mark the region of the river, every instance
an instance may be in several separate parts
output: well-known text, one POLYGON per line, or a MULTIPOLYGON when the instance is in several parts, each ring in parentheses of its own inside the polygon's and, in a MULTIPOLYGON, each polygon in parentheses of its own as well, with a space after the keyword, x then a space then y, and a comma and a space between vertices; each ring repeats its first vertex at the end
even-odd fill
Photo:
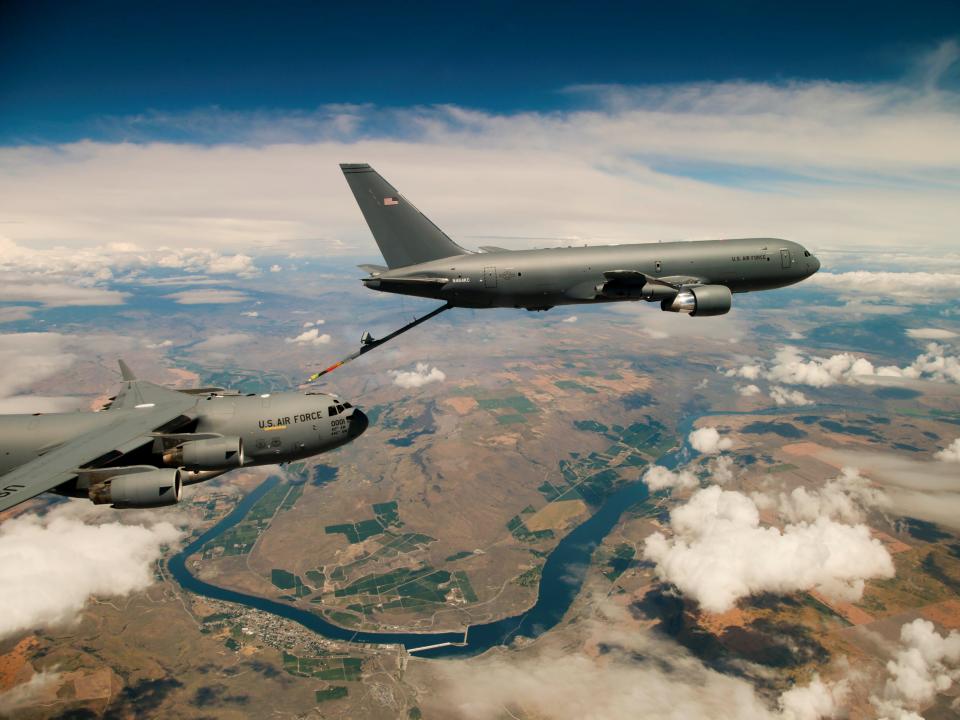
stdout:
MULTIPOLYGON (((187 590, 203 596, 244 605, 294 621, 310 630, 329 638, 355 642, 400 644, 409 649, 435 645, 442 646, 417 652, 420 657, 446 657, 475 655, 498 645, 508 644, 517 636, 536 637, 559 623, 582 587, 585 567, 589 566, 594 550, 613 529, 625 511, 648 498, 647 486, 640 481, 623 485, 610 495, 593 515, 564 537, 546 559, 535 604, 523 613, 496 621, 469 627, 466 645, 462 632, 430 633, 395 633, 355 631, 332 624, 314 613, 296 606, 216 586, 196 578, 187 568, 187 559, 212 539, 235 525, 243 519, 254 503, 280 480, 272 476, 246 496, 233 511, 171 558, 169 564, 172 575, 187 590)), ((778 409, 764 409, 750 412, 713 411, 693 414, 681 421, 677 433, 685 442, 659 459, 656 463, 672 469, 690 457, 690 449, 685 439, 699 417, 728 414, 775 415, 785 412, 778 409)), ((819 408, 807 408, 812 413, 819 408)))

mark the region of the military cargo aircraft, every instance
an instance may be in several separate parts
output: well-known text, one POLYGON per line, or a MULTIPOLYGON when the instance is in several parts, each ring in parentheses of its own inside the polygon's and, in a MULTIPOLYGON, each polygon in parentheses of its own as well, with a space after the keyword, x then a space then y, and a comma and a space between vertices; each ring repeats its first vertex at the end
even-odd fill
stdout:
POLYGON ((819 260, 798 243, 774 238, 757 238, 558 248, 514 251, 488 246, 475 253, 458 246, 368 164, 341 164, 341 168, 387 264, 359 266, 370 274, 362 283, 374 290, 444 300, 449 306, 474 308, 505 307, 546 310, 559 305, 634 300, 658 301, 663 311, 710 317, 730 311, 733 293, 772 289, 794 284, 819 271, 819 260))
POLYGON ((138 379, 124 362, 120 361, 123 387, 100 412, 0 416, 0 512, 44 492, 87 498, 97 504, 110 504, 116 508, 149 508, 177 504, 183 486, 211 479, 235 468, 295 461, 342 446, 364 433, 369 421, 362 412, 332 394, 291 392, 245 395, 220 388, 170 389, 138 379))

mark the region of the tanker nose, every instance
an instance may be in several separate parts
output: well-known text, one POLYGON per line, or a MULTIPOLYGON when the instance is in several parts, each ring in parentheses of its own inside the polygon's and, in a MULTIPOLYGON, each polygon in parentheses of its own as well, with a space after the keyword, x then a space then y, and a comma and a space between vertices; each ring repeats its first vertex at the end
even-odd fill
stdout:
POLYGON ((350 417, 349 422, 348 434, 351 439, 355 439, 365 432, 369 425, 369 419, 363 412, 358 409, 355 409, 350 417))
POLYGON ((819 271, 821 264, 819 260, 816 256, 812 255, 807 259, 807 267, 808 275, 812 275, 819 271))

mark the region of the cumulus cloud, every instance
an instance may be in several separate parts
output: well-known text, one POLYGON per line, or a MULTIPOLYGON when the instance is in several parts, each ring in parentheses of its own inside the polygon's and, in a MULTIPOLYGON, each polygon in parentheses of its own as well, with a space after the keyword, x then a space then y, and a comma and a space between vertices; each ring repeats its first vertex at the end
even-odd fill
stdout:
POLYGON ((722 612, 731 608, 738 599, 760 592, 786 593, 814 589, 834 597, 855 601, 862 596, 865 579, 893 577, 894 565, 882 543, 872 538, 866 525, 844 525, 822 516, 811 522, 788 524, 782 529, 760 526, 758 507, 753 500, 740 492, 726 491, 715 485, 696 492, 689 501, 671 512, 672 539, 659 532, 646 539, 643 556, 655 563, 658 575, 673 584, 708 611, 722 612))
POLYGON ((936 694, 948 690, 960 677, 960 635, 955 629, 945 636, 939 634, 932 623, 923 619, 917 619, 902 626, 900 636, 901 645, 886 666, 889 675, 882 693, 871 699, 881 718, 892 720, 917 720, 921 716, 915 712, 931 702, 936 694))
MULTIPOLYGON (((726 377, 740 377, 748 379, 764 378, 772 382, 790 385, 805 385, 816 388, 825 388, 840 384, 853 384, 859 382, 870 382, 880 378, 897 378, 943 382, 960 383, 960 358, 949 354, 943 345, 931 342, 927 344, 923 353, 907 366, 876 366, 866 358, 849 352, 840 353, 827 357, 805 356, 794 346, 785 346, 779 349, 770 363, 757 362, 724 371, 726 377)), ((810 404, 806 397, 775 388, 770 394, 777 404, 810 404)))
POLYGON ((177 542, 183 533, 172 524, 156 515, 144 525, 127 525, 116 519, 115 511, 103 512, 93 506, 69 503, 55 508, 44 516, 29 514, 4 522, 0 527, 0 586, 4 587, 5 605, 0 622, 0 639, 35 627, 71 622, 75 619, 91 595, 110 597, 122 596, 147 587, 153 582, 152 564, 160 557, 163 547, 177 542))
POLYGON ((270 272, 273 273, 281 272, 282 271, 282 267, 280 265, 274 264, 270 266, 270 272))
POLYGON ((575 627, 583 638, 562 644, 544 636, 534 649, 496 651, 465 661, 445 663, 436 666, 441 682, 430 702, 463 718, 481 720, 503 717, 535 717, 547 720, 570 720, 588 718, 611 720, 634 720, 638 718, 683 718, 687 720, 712 720, 716 718, 750 718, 754 720, 816 720, 834 716, 842 709, 846 694, 846 683, 828 683, 815 676, 809 685, 796 687, 775 700, 776 707, 770 707, 746 680, 715 672, 674 643, 646 630, 630 629, 631 618, 621 610, 607 606, 604 621, 590 619, 575 627))
POLYGON ((779 406, 804 406, 813 404, 813 401, 808 398, 801 392, 797 390, 791 390, 777 386, 770 387, 770 398, 779 406))
POLYGON ((415 369, 410 371, 391 370, 390 372, 394 379, 395 384, 403 388, 417 388, 432 382, 443 382, 446 378, 446 374, 436 367, 431 367, 426 363, 417 363, 415 369))
POLYGON ((761 391, 758 386, 753 384, 742 386, 737 386, 736 391, 742 396, 746 397, 750 397, 759 394, 761 391))
MULTIPOLYGON (((284 342, 316 346, 329 343, 331 339, 330 335, 325 333, 321 334, 319 328, 313 327, 312 329, 306 330, 299 335, 293 338, 287 338, 284 342)), ((310 323, 304 327, 314 324, 310 323)))
POLYGON ((889 511, 944 525, 951 528, 960 529, 960 489, 956 481, 956 469, 952 463, 916 459, 897 454, 889 454, 872 451, 859 451, 847 449, 825 449, 818 452, 818 456, 831 463, 859 468, 860 472, 869 478, 889 499, 889 511))
POLYGON ((732 440, 721 437, 719 431, 713 427, 705 427, 692 431, 687 438, 691 446, 697 451, 703 454, 711 455, 720 453, 731 448, 733 444, 732 440))
POLYGON ((695 487, 699 484, 698 480, 695 474, 688 470, 682 470, 678 472, 672 471, 665 467, 657 465, 652 465, 645 473, 642 479, 651 491, 657 491, 669 488, 689 489, 695 487))
POLYGON ((256 318, 259 317, 259 312, 255 311, 246 311, 241 313, 241 315, 252 318, 256 318))
POLYGON ((945 462, 960 462, 960 438, 957 438, 943 450, 937 451, 934 455, 935 459, 945 462))
POLYGON ((576 323, 578 319, 578 316, 574 315, 566 317, 562 321, 562 322, 567 323, 576 323))
POLYGON ((208 304, 227 304, 243 302, 249 300, 249 297, 240 291, 220 289, 197 289, 195 290, 187 290, 175 293, 165 296, 166 298, 174 300, 176 303, 185 305, 208 304))
POLYGON ((62 373, 73 365, 77 356, 68 349, 68 337, 58 333, 19 333, 15 334, 0 334, 0 413, 57 412, 75 409, 78 405, 77 398, 61 397, 40 397, 21 394, 43 381, 62 373))
POLYGON ((791 523, 812 522, 821 517, 851 523, 863 522, 864 516, 864 508, 876 507, 885 508, 891 505, 889 498, 879 488, 873 487, 868 479, 863 477, 857 468, 848 467, 843 469, 838 477, 828 480, 822 487, 815 489, 799 486, 788 494, 780 493, 778 508, 780 516, 791 523))

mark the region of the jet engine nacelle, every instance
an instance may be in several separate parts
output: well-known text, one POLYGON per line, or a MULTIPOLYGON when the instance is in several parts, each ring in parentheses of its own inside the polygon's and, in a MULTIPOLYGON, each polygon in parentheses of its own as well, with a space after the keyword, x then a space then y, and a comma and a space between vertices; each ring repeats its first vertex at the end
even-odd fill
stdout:
POLYGON ((726 314, 732 307, 732 294, 729 288, 723 285, 703 285, 682 290, 670 299, 663 300, 661 304, 661 310, 670 312, 687 313, 693 316, 712 316, 726 314))
POLYGON ((173 505, 180 501, 182 489, 181 472, 177 469, 157 469, 111 476, 102 482, 92 485, 89 490, 89 499, 96 504, 110 504, 118 508, 149 508, 173 505))
POLYGON ((193 470, 224 470, 243 466, 244 460, 243 445, 241 437, 219 437, 206 439, 189 441, 167 451, 163 455, 164 463, 169 466, 181 467, 193 470))

